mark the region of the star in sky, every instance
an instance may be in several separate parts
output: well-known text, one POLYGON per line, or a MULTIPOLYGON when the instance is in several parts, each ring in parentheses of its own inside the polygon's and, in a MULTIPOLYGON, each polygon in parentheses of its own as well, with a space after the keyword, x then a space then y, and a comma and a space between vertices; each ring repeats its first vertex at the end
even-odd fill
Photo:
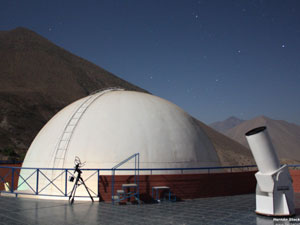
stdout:
POLYGON ((158 6, 154 1, 148 1, 144 4, 134 4, 141 1, 133 0, 124 10, 122 0, 108 1, 104 4, 97 0, 93 6, 86 4, 72 4, 71 8, 57 0, 47 1, 47 8, 42 1, 36 1, 33 8, 31 4, 23 4, 24 9, 18 9, 12 0, 11 5, 1 13, 0 30, 9 30, 19 26, 28 27, 61 47, 102 67, 128 81, 141 87, 158 96, 169 99, 194 116, 208 123, 230 115, 238 115, 241 111, 247 119, 263 113, 269 116, 288 120, 299 123, 299 115, 300 105, 295 104, 298 100, 300 93, 300 66, 298 62, 300 57, 300 36, 300 5, 293 0, 270 2, 261 0, 236 1, 211 1, 197 0, 192 3, 188 1, 178 1, 174 5, 172 0, 166 1, 158 6), (230 101, 226 102, 227 114, 219 113, 218 104, 211 104, 216 96, 224 92, 230 101), (269 95, 262 99, 258 94, 268 88, 269 95), (204 92, 198 96, 197 103, 188 100, 199 92, 204 92), (281 107, 277 107, 276 99, 289 99, 280 103, 281 107), (208 111, 198 111, 198 104, 208 111), (250 85, 259 91, 253 94, 250 85), (139 69, 132 63, 137 61, 140 65, 139 69), (269 82, 267 87, 260 83, 269 82), (254 105, 250 110, 248 102, 254 105), (66 10, 59 6, 67 6, 66 10), (155 70, 150 70, 155 64, 155 70), (269 79, 274 76, 279 79, 269 79), (192 84, 194 89, 189 89, 192 84), (41 11, 44 15, 41 19, 41 11), (184 70, 186 75, 182 76, 184 70))

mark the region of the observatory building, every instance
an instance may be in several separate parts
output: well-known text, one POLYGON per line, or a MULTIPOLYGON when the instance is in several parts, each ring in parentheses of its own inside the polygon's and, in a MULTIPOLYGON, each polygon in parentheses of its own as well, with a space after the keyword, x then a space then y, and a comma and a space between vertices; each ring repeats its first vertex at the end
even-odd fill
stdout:
MULTIPOLYGON (((119 89, 107 89, 81 99, 69 105, 56 114, 40 131, 30 146, 23 163, 23 167, 44 168, 73 168, 75 155, 86 162, 85 168, 111 168, 135 153, 140 153, 140 168, 179 168, 211 166, 220 166, 219 160, 216 152, 210 140, 194 119, 175 104, 153 95, 144 93, 119 89)), ((52 170, 42 172, 46 175, 55 178, 59 173, 52 170)), ((55 180, 57 186, 63 186, 65 177, 61 176, 55 180)), ((21 176, 27 177, 31 171, 27 169, 21 169, 21 176)), ((129 161, 122 168, 133 168, 135 163, 129 161)), ((27 180, 28 184, 36 185, 36 179, 33 177, 27 180)), ((53 186, 44 190, 45 194, 56 190, 53 186)), ((19 190, 28 189, 28 185, 24 181, 19 190)), ((46 178, 40 175, 40 185, 46 178)), ((108 171, 102 171, 101 174, 112 174, 108 171)), ((167 173, 161 170, 161 174, 167 173)))

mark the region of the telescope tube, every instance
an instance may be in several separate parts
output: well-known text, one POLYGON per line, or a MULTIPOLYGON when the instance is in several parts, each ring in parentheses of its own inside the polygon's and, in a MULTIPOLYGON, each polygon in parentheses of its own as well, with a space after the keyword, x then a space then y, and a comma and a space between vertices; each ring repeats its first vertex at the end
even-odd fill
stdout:
POLYGON ((249 145, 257 165, 260 172, 263 173, 270 173, 275 171, 279 169, 280 168, 280 164, 277 156, 271 141, 269 135, 265 126, 263 126, 251 130, 249 131, 245 134, 249 145))

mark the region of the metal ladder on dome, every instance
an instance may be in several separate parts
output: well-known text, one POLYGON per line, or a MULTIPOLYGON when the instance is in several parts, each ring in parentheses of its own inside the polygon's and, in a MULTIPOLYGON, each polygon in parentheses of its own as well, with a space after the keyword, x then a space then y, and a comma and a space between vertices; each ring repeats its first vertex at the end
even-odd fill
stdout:
POLYGON ((137 202, 140 203, 139 194, 139 162, 140 158, 139 153, 135 153, 112 168, 112 191, 111 189, 112 197, 112 204, 116 203, 114 202, 119 202, 119 203, 124 200, 129 199, 133 196, 137 202), (115 196, 115 171, 121 166, 133 158, 134 158, 135 162, 134 175, 134 181, 135 182, 131 183, 122 184, 122 189, 116 191, 117 196, 116 194, 115 196), (130 188, 134 188, 134 192, 129 190, 130 188))
POLYGON ((102 89, 92 93, 87 98, 76 110, 72 115, 67 124, 65 127, 56 147, 54 160, 53 163, 53 168, 63 168, 65 158, 68 147, 74 131, 79 121, 90 105, 97 99, 101 96, 108 92, 112 91, 116 91, 125 90, 117 87, 112 87, 114 88, 102 89))

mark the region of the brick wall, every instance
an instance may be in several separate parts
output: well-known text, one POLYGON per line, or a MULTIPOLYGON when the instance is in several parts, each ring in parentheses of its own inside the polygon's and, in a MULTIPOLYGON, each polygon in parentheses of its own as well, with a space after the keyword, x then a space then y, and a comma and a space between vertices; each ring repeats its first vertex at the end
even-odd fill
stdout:
MULTIPOLYGON (((233 173, 226 173, 204 174, 193 174, 171 175, 140 175, 140 198, 144 201, 151 201, 152 187, 155 186, 169 186, 178 199, 190 199, 204 197, 222 196, 244 194, 255 192, 256 182, 254 175, 255 172, 237 172, 233 173)), ((111 195, 111 176, 100 176, 99 188, 100 192, 100 198, 105 201, 110 201, 111 195)), ((115 177, 115 190, 121 189, 121 185, 127 183, 134 183, 134 177, 132 176, 120 175, 115 177)))
MULTIPOLYGON (((152 187, 155 186, 169 186, 178 199, 188 199, 206 197, 233 195, 255 193, 256 181, 254 176, 255 172, 251 170, 251 172, 218 173, 204 174, 161 175, 140 175, 140 196, 142 201, 151 201, 152 187)), ((100 198, 105 201, 111 201, 111 176, 100 176, 99 182, 100 198)), ((115 177, 115 190, 121 189, 122 184, 134 182, 134 176, 120 175, 115 177)), ((3 177, 11 186, 11 169, 1 167, 0 172, 1 179, 0 184, 0 190, 4 190, 4 186, 2 180, 3 177)), ((300 192, 300 170, 289 170, 293 180, 294 192, 300 192)), ((14 188, 16 189, 18 181, 18 176, 15 172, 14 181, 14 188)), ((1 165, 2 166, 12 166, 17 167, 22 166, 19 164, 1 165)))
MULTIPOLYGON (((4 186, 4 182, 8 182, 11 188, 12 184, 12 169, 10 168, 0 168, 0 190, 5 190, 4 186)), ((14 174, 14 189, 18 188, 17 187, 19 173, 20 169, 15 169, 14 174)), ((1 164, 0 166, 3 167, 21 167, 22 164, 1 164)))
POLYGON ((293 180, 293 184, 294 192, 300 192, 300 170, 290 170, 290 174, 291 174, 293 180))

